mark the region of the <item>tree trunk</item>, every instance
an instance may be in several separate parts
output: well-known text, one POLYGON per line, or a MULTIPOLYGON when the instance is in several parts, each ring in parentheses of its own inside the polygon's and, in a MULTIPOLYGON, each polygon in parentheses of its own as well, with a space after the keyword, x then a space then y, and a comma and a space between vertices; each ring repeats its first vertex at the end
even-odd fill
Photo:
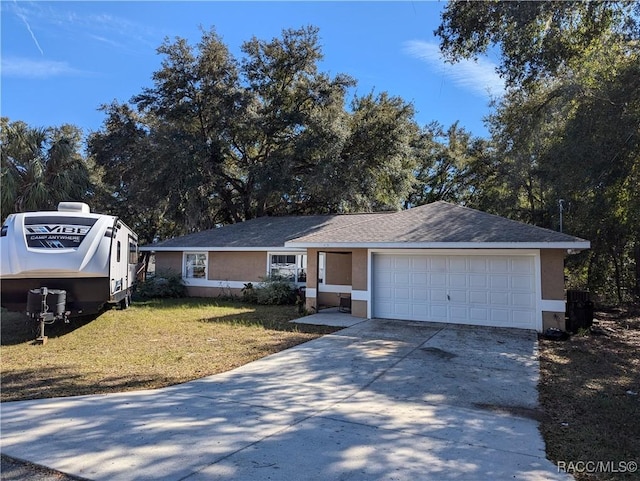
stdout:
POLYGON ((635 270, 635 296, 637 301, 640 301, 640 239, 636 243, 634 250, 635 270))
POLYGON ((618 301, 618 304, 622 304, 623 300, 622 295, 622 284, 620 268, 618 261, 618 256, 616 255, 615 248, 611 247, 610 250, 611 257, 614 264, 615 279, 616 287, 616 293, 618 301))

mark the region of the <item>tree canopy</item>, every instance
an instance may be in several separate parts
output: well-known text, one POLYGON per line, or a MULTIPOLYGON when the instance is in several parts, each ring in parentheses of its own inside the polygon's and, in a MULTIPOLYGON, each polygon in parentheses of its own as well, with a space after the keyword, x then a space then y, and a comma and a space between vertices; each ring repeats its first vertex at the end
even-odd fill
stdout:
POLYGON ((442 24, 435 33, 440 36, 442 50, 451 61, 475 57, 493 47, 501 52, 499 71, 510 85, 506 95, 497 102, 489 123, 500 175, 494 179, 494 197, 487 207, 492 211, 546 227, 558 228, 561 202, 564 209, 564 230, 592 240, 592 249, 581 256, 572 270, 572 283, 589 286, 621 301, 640 294, 640 209, 638 189, 640 159, 640 3, 624 1, 581 2, 454 2, 447 4, 442 24))
POLYGON ((240 58, 235 58, 213 29, 204 31, 196 45, 183 38, 166 39, 157 51, 161 60, 150 85, 128 101, 102 105, 105 117, 102 128, 88 137, 86 155, 81 154, 79 130, 69 126, 40 129, 2 119, 2 213, 53 207, 58 200, 89 200, 97 210, 119 215, 138 232, 142 243, 266 215, 342 213, 405 208, 442 199, 556 230, 562 213, 564 231, 591 240, 593 249, 568 258, 569 286, 589 287, 605 301, 640 299, 640 3, 624 1, 580 2, 448 2, 438 31, 442 52, 452 62, 496 51, 500 59, 498 70, 508 83, 505 95, 495 100, 487 122, 491 138, 479 139, 459 125, 417 124, 412 103, 386 92, 355 93, 356 80, 345 74, 329 75, 320 69, 323 54, 315 26, 284 30, 280 36, 269 40, 251 38, 243 44, 240 58))
POLYGON ((105 171, 105 178, 114 193, 111 203, 116 207, 140 206, 137 214, 149 237, 173 235, 249 219, 255 216, 399 208, 413 184, 414 155, 412 145, 417 129, 411 104, 385 93, 355 96, 347 109, 347 92, 356 82, 343 73, 332 77, 318 70, 322 54, 315 26, 283 31, 282 36, 268 41, 253 38, 242 45, 243 59, 235 59, 213 30, 204 32, 199 43, 193 47, 184 39, 166 40, 157 52, 163 57, 161 68, 153 74, 154 85, 133 97, 130 104, 112 104, 104 107, 107 117, 103 129, 89 137, 89 153, 105 171), (154 218, 141 219, 143 213, 154 212, 154 218), (163 192, 160 201, 152 192, 163 192))
POLYGON ((89 167, 80 152, 81 132, 75 127, 67 125, 56 128, 33 128, 21 121, 11 122, 3 116, 0 120, 0 149, 1 169, 0 173, 2 214, 3 219, 10 213, 29 210, 48 209, 55 209, 60 201, 85 199, 91 195, 93 186, 89 167))

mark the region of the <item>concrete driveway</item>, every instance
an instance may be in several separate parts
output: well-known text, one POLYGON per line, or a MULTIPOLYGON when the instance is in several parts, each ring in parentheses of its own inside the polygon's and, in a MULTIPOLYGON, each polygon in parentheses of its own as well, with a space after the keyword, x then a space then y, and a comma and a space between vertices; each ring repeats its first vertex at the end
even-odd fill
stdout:
POLYGON ((369 320, 225 373, 160 390, 7 403, 2 404, 1 449, 4 454, 93 480, 366 480, 549 480, 570 479, 545 458, 544 445, 536 422, 538 365, 535 332, 394 321, 369 320))

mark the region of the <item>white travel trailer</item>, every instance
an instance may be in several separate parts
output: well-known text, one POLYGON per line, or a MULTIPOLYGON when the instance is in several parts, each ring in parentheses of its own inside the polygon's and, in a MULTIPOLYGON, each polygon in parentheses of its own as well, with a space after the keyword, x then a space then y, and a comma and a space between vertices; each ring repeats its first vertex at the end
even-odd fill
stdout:
POLYGON ((115 216, 91 213, 88 204, 76 202, 60 202, 57 211, 26 212, 9 215, 2 226, 0 236, 0 293, 2 306, 10 310, 27 312, 30 317, 50 321, 94 314, 101 311, 106 304, 118 304, 123 308, 128 307, 136 280, 136 268, 138 260, 138 244, 137 235, 115 216))

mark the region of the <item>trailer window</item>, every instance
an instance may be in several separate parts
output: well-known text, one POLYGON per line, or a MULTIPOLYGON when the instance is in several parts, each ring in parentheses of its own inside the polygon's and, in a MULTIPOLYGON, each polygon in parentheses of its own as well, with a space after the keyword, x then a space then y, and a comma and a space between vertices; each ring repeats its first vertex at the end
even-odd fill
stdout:
POLYGON ((207 279, 207 274, 206 272, 207 268, 207 253, 186 253, 184 257, 184 277, 186 278, 207 279))
POLYGON ((138 262, 138 247, 137 243, 133 238, 129 237, 129 264, 137 264, 138 262))
POLYGON ((119 241, 117 241, 117 250, 116 261, 119 262, 121 261, 121 242, 119 241))

